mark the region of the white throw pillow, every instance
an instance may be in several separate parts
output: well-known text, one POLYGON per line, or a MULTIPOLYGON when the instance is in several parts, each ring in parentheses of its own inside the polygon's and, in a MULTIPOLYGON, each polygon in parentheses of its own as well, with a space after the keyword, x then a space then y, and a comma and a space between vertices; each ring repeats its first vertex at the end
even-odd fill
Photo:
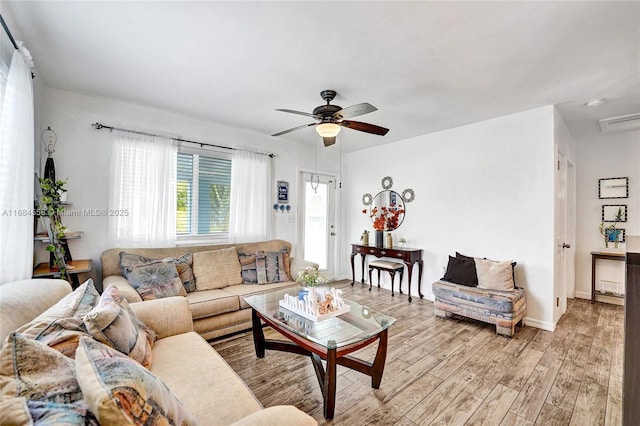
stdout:
POLYGON ((514 289, 515 285, 514 285, 512 265, 511 261, 493 261, 474 257, 478 279, 478 288, 494 290, 510 291, 514 289))

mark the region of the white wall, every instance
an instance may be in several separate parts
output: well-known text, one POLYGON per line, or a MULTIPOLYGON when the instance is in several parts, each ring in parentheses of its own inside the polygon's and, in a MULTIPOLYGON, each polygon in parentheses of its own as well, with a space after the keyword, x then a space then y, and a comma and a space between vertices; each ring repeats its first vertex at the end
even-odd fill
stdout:
MULTIPOLYGON (((577 227, 576 250, 576 297, 591 298, 591 259, 590 252, 604 249, 604 241, 597 228, 601 222, 601 205, 612 204, 626 204, 628 208, 628 222, 616 225, 625 229, 627 235, 640 235, 640 131, 636 130, 581 139, 577 140, 577 227), (598 199, 598 178, 629 177, 629 199, 598 199)), ((599 263, 598 271, 608 273, 613 281, 624 275, 624 262, 619 262, 599 263)), ((619 244, 621 249, 625 249, 625 244, 619 244)))
MULTIPOLYGON (((431 283, 443 276, 448 259, 456 250, 468 255, 504 260, 517 260, 516 283, 526 289, 528 308, 526 323, 553 330, 553 320, 554 162, 554 108, 550 106, 448 130, 349 154, 345 181, 344 216, 348 222, 347 240, 343 245, 343 275, 351 276, 349 262, 350 242, 357 242, 363 229, 372 229, 370 220, 362 212, 361 196, 365 193, 376 194, 381 188, 380 180, 385 176, 392 176, 394 183, 392 189, 400 193, 407 188, 415 190, 415 201, 406 205, 407 212, 405 220, 394 236, 407 238, 409 246, 424 249, 423 294, 432 301, 431 283)), ((415 283, 411 294, 417 295, 415 283)))
MULTIPOLYGON (((54 156, 56 167, 56 176, 60 179, 68 178, 68 197, 73 210, 96 209, 108 209, 108 172, 113 136, 109 131, 92 129, 91 124, 98 121, 113 126, 169 134, 187 139, 235 147, 245 147, 260 151, 275 153, 273 180, 273 202, 276 202, 276 180, 289 181, 291 212, 295 214, 297 207, 297 183, 296 174, 297 168, 314 169, 315 146, 296 143, 249 131, 189 118, 170 112, 142 106, 102 99, 44 87, 38 97, 39 118, 37 123, 38 135, 36 142, 36 151, 42 151, 39 133, 49 125, 56 132, 58 139, 54 156)), ((63 218, 64 224, 73 230, 84 231, 83 239, 69 241, 72 256, 77 259, 90 258, 94 261, 93 277, 100 282, 100 255, 107 247, 107 217, 80 216, 63 218)), ((296 233, 296 223, 290 223, 283 214, 273 213, 274 237, 290 241, 295 245, 296 233)), ((338 172, 337 150, 318 149, 318 167, 331 172, 338 172)), ((44 244, 36 242, 35 253, 38 262, 46 261, 48 257, 44 250, 44 244)), ((44 155, 40 165, 40 173, 44 168, 44 155)))

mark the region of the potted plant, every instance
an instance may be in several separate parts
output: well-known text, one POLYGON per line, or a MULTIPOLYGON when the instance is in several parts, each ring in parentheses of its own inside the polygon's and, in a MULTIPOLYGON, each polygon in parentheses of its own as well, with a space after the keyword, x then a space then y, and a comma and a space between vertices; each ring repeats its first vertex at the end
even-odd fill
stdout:
POLYGON ((618 208, 614 221, 611 225, 605 227, 605 221, 601 222, 598 228, 600 232, 604 237, 605 243, 605 247, 608 248, 609 246, 609 242, 614 242, 614 248, 618 248, 619 238, 621 230, 616 228, 617 223, 622 220, 622 212, 621 208, 618 208))
POLYGON ((67 182, 61 180, 55 181, 49 178, 39 178, 40 187, 42 192, 41 204, 39 213, 41 217, 48 218, 44 222, 49 238, 49 245, 45 248, 53 256, 53 268, 58 270, 62 279, 68 280, 69 278, 67 267, 65 260, 66 251, 64 245, 64 239, 67 228, 63 225, 61 220, 64 208, 61 202, 61 194, 66 192, 65 186, 67 182))
POLYGON ((326 279, 320 272, 317 268, 309 266, 299 272, 298 276, 296 279, 296 281, 305 285, 308 289, 308 294, 309 298, 313 303, 317 303, 316 286, 319 284, 325 283, 326 279))

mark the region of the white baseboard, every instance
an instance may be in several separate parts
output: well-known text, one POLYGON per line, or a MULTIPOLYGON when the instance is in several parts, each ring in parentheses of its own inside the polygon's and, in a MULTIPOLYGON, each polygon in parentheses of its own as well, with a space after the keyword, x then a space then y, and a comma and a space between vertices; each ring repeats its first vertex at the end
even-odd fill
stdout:
POLYGON ((590 300, 591 298, 591 292, 577 291, 575 293, 575 297, 578 298, 590 300))
POLYGON ((524 323, 528 326, 529 326, 549 331, 553 332, 555 329, 555 325, 547 322, 541 321, 527 317, 524 318, 524 323))

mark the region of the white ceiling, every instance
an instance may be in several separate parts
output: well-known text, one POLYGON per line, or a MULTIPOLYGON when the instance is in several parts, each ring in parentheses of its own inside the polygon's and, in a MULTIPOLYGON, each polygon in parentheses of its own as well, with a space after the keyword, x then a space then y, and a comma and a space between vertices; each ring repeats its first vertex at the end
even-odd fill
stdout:
MULTIPOLYGON (((310 112, 323 102, 318 93, 325 88, 339 92, 334 102, 344 107, 361 102, 371 103, 380 110, 355 119, 391 128, 384 137, 344 129, 341 136, 344 151, 352 151, 555 103, 573 134, 578 138, 597 134, 597 119, 640 112, 640 2, 402 2, 398 1, 344 2, 237 2, 90 2, 8 1, 7 6, 16 29, 35 59, 38 76, 50 87, 162 108, 210 121, 248 129, 267 135, 314 121, 302 116, 277 112, 276 107, 310 112), (608 98, 606 106, 586 109, 584 103, 595 98, 608 98)), ((313 127, 281 136, 295 142, 316 143, 313 127)))

